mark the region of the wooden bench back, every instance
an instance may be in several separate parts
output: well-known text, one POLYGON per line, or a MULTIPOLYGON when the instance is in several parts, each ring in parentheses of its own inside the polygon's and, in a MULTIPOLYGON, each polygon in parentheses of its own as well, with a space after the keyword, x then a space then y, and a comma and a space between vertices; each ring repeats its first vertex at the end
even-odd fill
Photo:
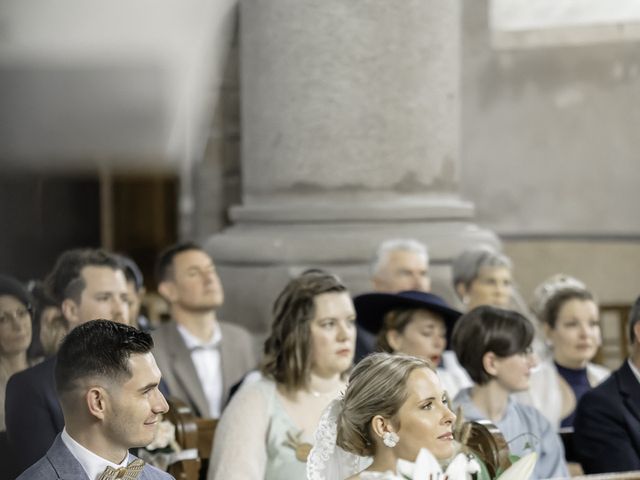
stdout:
MULTIPOLYGON (((176 441, 184 449, 196 449, 198 453, 197 458, 177 462, 169 467, 169 473, 179 480, 205 480, 218 419, 207 419, 196 417, 188 405, 178 399, 167 398, 171 410, 165 416, 176 426, 176 441)), ((492 477, 498 469, 503 471, 511 465, 508 445, 499 429, 489 421, 463 422, 456 427, 456 440, 463 444, 483 461, 492 477)), ((624 473, 612 473, 572 477, 571 480, 640 480, 640 472, 628 472, 624 473)))
POLYGON ((176 441, 183 449, 197 449, 197 458, 177 462, 170 466, 168 472, 178 480, 205 480, 216 427, 218 420, 214 419, 196 417, 189 406, 180 400, 173 398, 167 398, 170 408, 165 417, 176 426, 176 441))

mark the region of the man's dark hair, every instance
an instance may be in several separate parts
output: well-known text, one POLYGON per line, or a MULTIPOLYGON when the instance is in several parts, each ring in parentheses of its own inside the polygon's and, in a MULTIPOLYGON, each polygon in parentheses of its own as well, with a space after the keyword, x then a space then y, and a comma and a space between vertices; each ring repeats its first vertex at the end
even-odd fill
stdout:
POLYGON ((465 369, 476 384, 481 385, 488 383, 492 378, 485 370, 483 364, 483 358, 486 353, 493 352, 496 356, 504 358, 517 354, 526 352, 531 345, 534 335, 534 328, 530 321, 518 312, 490 306, 480 306, 461 316, 456 323, 452 335, 452 348, 456 354, 460 363, 465 369))
POLYGON ((156 275, 156 280, 158 284, 162 282, 173 278, 173 260, 177 255, 186 251, 197 250, 204 251, 201 245, 191 241, 184 242, 181 242, 170 246, 163 250, 158 257, 155 273, 156 275))
POLYGON ((77 381, 86 378, 99 376, 113 379, 130 378, 131 374, 128 364, 129 357, 133 354, 144 354, 150 352, 153 347, 153 340, 149 334, 130 326, 106 320, 93 320, 80 325, 69 332, 63 341, 57 354, 57 359, 55 369, 55 377, 58 394, 61 395, 74 389, 77 381))
POLYGON ((49 294, 57 303, 59 307, 65 299, 69 298, 79 303, 82 292, 86 286, 86 283, 82 277, 81 273, 83 268, 91 266, 98 267, 106 267, 116 270, 124 270, 121 264, 116 256, 102 249, 96 249, 84 248, 64 251, 58 258, 53 269, 46 279, 46 287, 49 294))
POLYGON ((119 261, 121 262, 127 283, 133 282, 136 291, 141 290, 144 286, 144 278, 142 273, 138 265, 132 258, 122 254, 118 254, 119 261))

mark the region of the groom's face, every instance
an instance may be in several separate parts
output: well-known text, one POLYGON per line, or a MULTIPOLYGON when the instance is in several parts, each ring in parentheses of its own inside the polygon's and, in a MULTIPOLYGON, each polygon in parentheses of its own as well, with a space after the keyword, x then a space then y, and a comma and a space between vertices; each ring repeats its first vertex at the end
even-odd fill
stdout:
POLYGON ((107 430, 107 435, 114 446, 127 449, 134 447, 143 447, 149 444, 154 438, 162 415, 168 411, 169 407, 163 395, 158 389, 161 376, 153 356, 150 352, 145 354, 133 354, 129 359, 129 370, 132 375, 122 383, 113 385, 109 390, 108 414, 105 418, 105 423, 107 430))

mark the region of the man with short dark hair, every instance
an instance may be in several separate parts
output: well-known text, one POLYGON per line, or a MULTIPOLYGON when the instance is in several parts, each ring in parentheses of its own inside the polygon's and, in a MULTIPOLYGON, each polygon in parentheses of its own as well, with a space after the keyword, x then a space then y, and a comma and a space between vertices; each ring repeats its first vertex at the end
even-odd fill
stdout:
POLYGON ((605 381, 584 395, 579 402, 574 423, 574 445, 585 473, 619 472, 640 470, 640 297, 638 297, 629 315, 629 336, 631 343, 631 353, 628 359, 605 381))
MULTIPOLYGON (((114 255, 99 249, 73 249, 61 254, 47 280, 48 290, 59 306, 62 313, 72 329, 90 320, 102 318, 128 324, 129 316, 125 276, 120 263, 114 255)), ((19 473, 31 465, 46 452, 65 424, 55 389, 54 370, 56 359, 55 355, 43 362, 11 377, 7 385, 5 406, 6 412, 7 435, 19 473)))
POLYGON ((55 376, 58 393, 64 414, 65 426, 43 457, 20 476, 19 480, 79 479, 93 480, 118 478, 148 480, 164 480, 174 478, 128 453, 129 448, 147 446, 154 438, 161 415, 168 411, 168 404, 158 388, 161 375, 152 354, 153 342, 149 335, 132 327, 105 320, 95 320, 80 325, 67 335, 58 352, 55 376))
POLYGON ((157 361, 170 394, 188 403, 197 416, 218 418, 229 396, 229 390, 249 371, 256 367, 252 338, 244 328, 217 320, 216 311, 224 302, 224 292, 212 259, 201 247, 193 243, 181 243, 168 248, 160 255, 157 268, 159 293, 168 301, 173 321, 163 324, 153 332, 157 361))

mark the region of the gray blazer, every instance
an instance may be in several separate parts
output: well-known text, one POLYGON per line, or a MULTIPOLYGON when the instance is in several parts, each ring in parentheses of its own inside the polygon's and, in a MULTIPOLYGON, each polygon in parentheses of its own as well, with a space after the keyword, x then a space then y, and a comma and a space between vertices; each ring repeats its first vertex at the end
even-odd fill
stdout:
MULTIPOLYGON (((19 476, 17 480, 50 480, 54 479, 67 480, 90 480, 80 463, 76 459, 67 448, 59 435, 58 435, 44 457, 43 457, 19 476)), ((139 477, 140 480, 175 480, 174 477, 146 463, 139 477)), ((133 455, 129 455, 129 463, 137 458, 133 455)))
MULTIPOLYGON (((189 351, 176 327, 175 321, 171 321, 162 325, 152 332, 155 347, 153 353, 170 395, 179 399, 190 405, 196 416, 210 417, 209 407, 189 351)), ((223 405, 227 403, 230 388, 240 381, 245 374, 256 367, 256 359, 252 337, 244 328, 229 323, 219 322, 222 335, 220 346, 220 351, 223 386, 223 405)))

